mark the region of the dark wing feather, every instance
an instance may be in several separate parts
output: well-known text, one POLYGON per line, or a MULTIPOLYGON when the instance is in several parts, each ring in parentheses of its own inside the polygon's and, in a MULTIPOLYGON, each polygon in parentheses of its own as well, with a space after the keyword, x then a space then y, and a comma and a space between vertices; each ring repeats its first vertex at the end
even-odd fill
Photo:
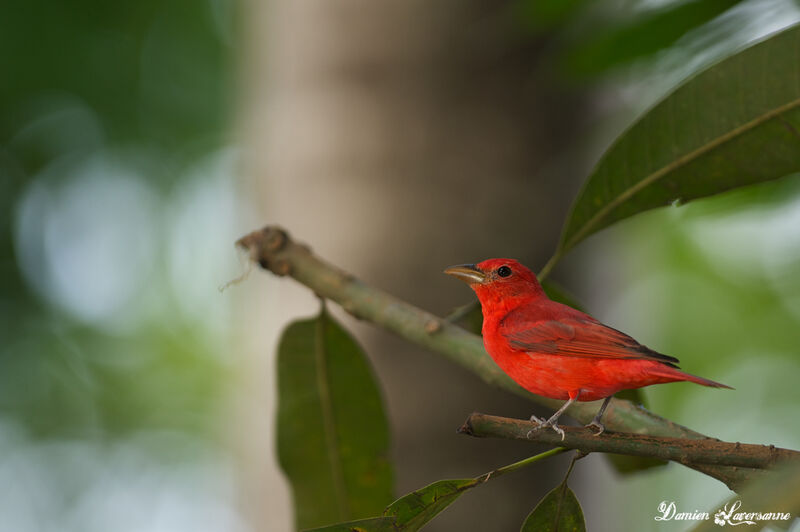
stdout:
POLYGON ((501 332, 509 341, 512 347, 525 351, 547 354, 569 356, 620 359, 643 359, 657 361, 676 368, 678 359, 652 350, 625 334, 594 320, 570 318, 559 320, 544 320, 525 324, 523 328, 513 327, 501 327, 501 332))

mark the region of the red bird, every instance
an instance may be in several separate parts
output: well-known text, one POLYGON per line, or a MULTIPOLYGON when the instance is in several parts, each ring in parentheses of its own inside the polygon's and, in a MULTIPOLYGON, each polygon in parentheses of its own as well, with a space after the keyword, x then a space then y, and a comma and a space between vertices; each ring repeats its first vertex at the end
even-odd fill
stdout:
POLYGON ((564 431, 556 425, 559 417, 573 401, 592 401, 605 399, 596 416, 587 427, 597 427, 600 435, 604 430, 601 419, 612 395, 622 390, 669 382, 686 381, 717 388, 731 388, 723 384, 682 372, 677 368, 678 359, 652 350, 625 334, 601 323, 589 315, 549 299, 532 271, 513 259, 488 259, 476 265, 472 264, 449 267, 444 272, 466 282, 475 291, 482 306, 483 318, 482 334, 486 350, 502 370, 523 388, 535 394, 554 399, 566 400, 565 404, 546 420, 532 416, 531 420, 538 423, 537 429, 549 426, 564 438, 564 431))

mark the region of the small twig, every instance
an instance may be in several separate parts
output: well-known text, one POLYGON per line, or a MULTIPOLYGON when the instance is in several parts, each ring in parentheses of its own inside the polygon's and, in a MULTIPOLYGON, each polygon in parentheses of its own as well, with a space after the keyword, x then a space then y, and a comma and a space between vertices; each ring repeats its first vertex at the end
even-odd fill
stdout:
POLYGON ((563 480, 564 484, 568 481, 575 464, 577 461, 586 457, 591 453, 582 450, 577 448, 577 452, 573 456, 571 460, 570 464, 563 480))
POLYGON ((701 440, 650 436, 641 434, 605 432, 598 435, 588 428, 562 427, 566 434, 562 442, 560 435, 549 429, 531 431, 531 421, 474 413, 468 418, 458 432, 477 437, 492 437, 523 440, 580 450, 585 453, 600 452, 649 457, 677 462, 690 467, 699 465, 729 466, 738 468, 769 469, 781 462, 793 460, 800 461, 800 452, 772 446, 732 443, 709 438, 701 440))
POLYGON ((567 451, 570 449, 563 447, 557 447, 508 465, 497 469, 476 477, 476 481, 483 483, 488 481, 488 480, 522 468, 534 463, 567 451))

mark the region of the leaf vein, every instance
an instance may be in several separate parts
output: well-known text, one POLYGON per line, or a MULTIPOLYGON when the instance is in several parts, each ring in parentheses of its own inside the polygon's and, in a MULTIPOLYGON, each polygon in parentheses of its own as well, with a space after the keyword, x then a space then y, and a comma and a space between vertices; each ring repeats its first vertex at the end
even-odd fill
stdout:
POLYGON ((330 379, 327 362, 328 355, 325 348, 325 333, 327 313, 324 306, 316 323, 315 354, 317 381, 323 416, 323 427, 334 489, 334 494, 341 520, 350 519, 350 510, 348 505, 347 488, 344 479, 343 467, 337 440, 335 418, 329 380, 330 379))

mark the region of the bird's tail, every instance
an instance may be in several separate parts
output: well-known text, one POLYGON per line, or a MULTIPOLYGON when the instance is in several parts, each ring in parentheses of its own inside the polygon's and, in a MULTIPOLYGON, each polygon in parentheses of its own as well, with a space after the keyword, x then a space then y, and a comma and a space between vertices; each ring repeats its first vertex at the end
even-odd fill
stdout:
POLYGON ((691 382, 705 386, 710 387, 730 389, 735 389, 730 386, 708 379, 683 372, 684 371, 664 365, 663 368, 658 368, 652 372, 658 375, 676 381, 686 381, 691 382))

